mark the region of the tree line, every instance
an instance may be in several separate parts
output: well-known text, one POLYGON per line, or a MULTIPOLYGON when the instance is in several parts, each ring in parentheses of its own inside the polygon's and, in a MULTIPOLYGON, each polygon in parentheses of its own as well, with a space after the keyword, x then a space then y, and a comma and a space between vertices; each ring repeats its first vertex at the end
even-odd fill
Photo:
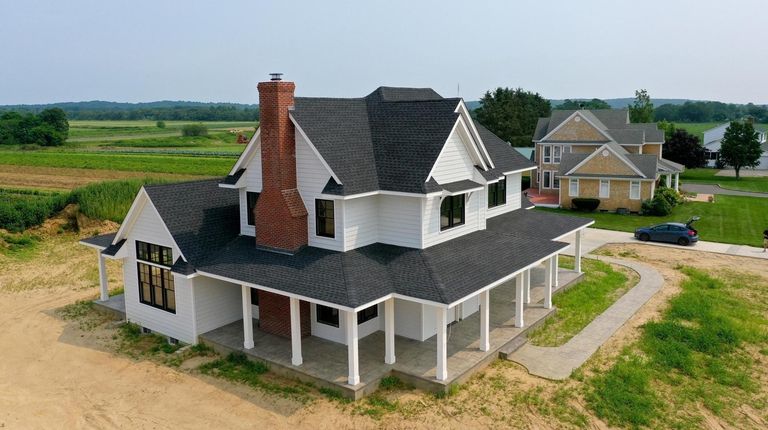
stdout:
POLYGON ((756 122, 761 123, 768 122, 768 107, 763 105, 757 105, 750 103, 745 105, 741 104, 729 104, 720 102, 706 101, 688 101, 681 105, 675 105, 667 104, 659 106, 653 110, 655 121, 684 122, 722 122, 740 119, 746 117, 752 117, 756 122))
POLYGON ((96 101, 90 102, 76 102, 60 103, 49 105, 24 105, 0 106, 0 111, 12 111, 28 113, 38 113, 49 108, 60 108, 65 112, 70 120, 142 120, 165 121, 257 121, 259 117, 259 109, 257 105, 225 103, 178 102, 170 101, 143 103, 123 103, 96 101))
POLYGON ((37 144, 43 146, 58 146, 63 144, 68 137, 69 125, 66 114, 61 108, 50 108, 37 113, 22 113, 11 111, 0 113, 0 144, 19 145, 37 144))

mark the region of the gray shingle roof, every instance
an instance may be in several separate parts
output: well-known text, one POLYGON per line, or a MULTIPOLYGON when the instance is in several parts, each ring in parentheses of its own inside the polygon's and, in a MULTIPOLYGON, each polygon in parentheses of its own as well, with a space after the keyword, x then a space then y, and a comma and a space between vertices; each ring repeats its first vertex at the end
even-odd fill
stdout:
POLYGON ((99 248, 104 249, 110 246, 116 235, 116 233, 110 233, 108 234, 99 235, 86 238, 80 240, 80 242, 86 244, 99 248))
POLYGON ((587 219, 520 209, 488 220, 486 230, 474 232, 423 250, 376 243, 344 253, 309 247, 292 256, 268 252, 255 248, 251 238, 239 237, 218 252, 210 254, 197 268, 203 272, 210 273, 348 307, 356 307, 393 293, 447 304, 466 296, 514 272, 564 248, 567 244, 550 240, 584 226, 592 221, 587 219))
POLYGON ((232 175, 227 175, 221 183, 228 185, 235 185, 240 179, 245 172, 245 169, 240 169, 232 175))
MULTIPOLYGON (((585 117, 595 124, 595 126, 609 134, 618 144, 642 144, 648 142, 664 142, 664 134, 655 123, 629 123, 628 110, 624 109, 601 109, 599 110, 579 110, 585 117)), ((541 140, 576 111, 572 110, 553 110, 550 118, 539 118, 532 140, 541 140)))
POLYGON ((484 188, 484 185, 470 180, 462 180, 440 185, 444 190, 450 193, 458 193, 465 192, 471 190, 480 188, 484 188))
POLYGON ((504 172, 508 172, 531 168, 537 166, 533 162, 521 154, 513 147, 508 143, 497 136, 478 122, 474 121, 477 130, 495 167, 487 172, 489 175, 498 177, 504 172))
MULTIPOLYGON (((292 115, 342 184, 326 184, 328 194, 347 195, 380 190, 417 193, 429 193, 435 189, 425 182, 459 116, 455 111, 460 98, 443 98, 431 89, 398 88, 382 87, 363 98, 343 99, 321 98, 296 98, 292 115)), ((508 144, 480 126, 478 131, 495 165, 506 172, 532 166, 523 157, 519 157, 508 144)))
POLYGON ((219 179, 209 180, 157 185, 144 186, 148 195, 182 253, 189 263, 193 264, 206 254, 224 246, 239 234, 239 194, 237 190, 218 187, 219 179))
MULTIPOLYGON (((639 154, 629 153, 618 145, 614 143, 607 144, 619 152, 647 178, 655 179, 657 170, 657 159, 656 155, 648 154, 639 154)), ((593 153, 563 153, 558 173, 559 176, 565 176, 568 172, 593 153)), ((631 178, 640 178, 640 175, 622 175, 600 174, 593 175, 581 174, 576 175, 577 176, 612 177, 631 178)))

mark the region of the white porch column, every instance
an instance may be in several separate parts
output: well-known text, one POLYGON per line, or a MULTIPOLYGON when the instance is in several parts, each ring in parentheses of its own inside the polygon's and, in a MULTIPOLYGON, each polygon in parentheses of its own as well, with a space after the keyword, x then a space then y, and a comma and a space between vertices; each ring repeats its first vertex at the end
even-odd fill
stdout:
POLYGON ((436 379, 442 381, 446 380, 448 376, 447 367, 447 309, 443 307, 435 307, 436 314, 437 342, 437 356, 436 379))
POLYGON ((353 386, 360 383, 359 368, 358 341, 358 327, 357 323, 356 312, 352 311, 346 311, 346 325, 348 354, 348 384, 353 386))
POLYGON ((556 268, 556 257, 554 256, 545 262, 545 277, 544 300, 544 307, 549 310, 552 306, 552 292, 553 278, 552 273, 556 268))
POLYGON ((106 267, 106 261, 105 257, 101 254, 101 250, 97 250, 98 257, 99 261, 99 268, 100 290, 100 302, 108 301, 109 297, 108 288, 108 275, 106 267))
POLYGON ((530 304, 531 302, 530 294, 531 282, 531 273, 530 269, 528 269, 523 272, 524 290, 524 301, 523 299, 524 304, 530 304))
POLYGON ((666 187, 669 188, 671 187, 671 174, 667 174, 665 178, 666 183, 666 187))
POLYGON ((559 253, 552 257, 554 261, 554 265, 552 269, 552 279, 553 277, 552 283, 554 287, 558 287, 559 285, 559 253))
POLYGON ((489 340, 489 295, 489 291, 480 292, 479 298, 480 306, 480 326, 481 330, 480 337, 480 344, 479 349, 482 351, 487 351, 490 349, 489 340))
POLYGON ((396 360, 395 353, 395 332, 394 309, 394 298, 390 298, 384 302, 385 316, 385 361, 386 364, 394 364, 396 360))
POLYGON ((519 328, 524 326, 524 320, 523 316, 524 308, 524 272, 521 272, 516 276, 515 281, 516 291, 515 308, 515 327, 519 328))
POLYGON ((243 320, 244 328, 244 342, 243 347, 246 349, 251 349, 254 347, 253 330, 252 309, 250 293, 251 295, 250 287, 243 285, 241 286, 242 292, 243 320))
POLYGON ((292 355, 291 363, 295 366, 299 366, 303 364, 301 337, 300 302, 298 298, 290 297, 290 311, 291 333, 292 355))
POLYGON ((574 270, 578 273, 582 272, 581 268, 582 250, 582 238, 583 230, 578 230, 575 235, 575 242, 574 246, 575 250, 574 257, 574 270))
POLYGON ((679 192, 679 173, 675 173, 674 189, 679 192))

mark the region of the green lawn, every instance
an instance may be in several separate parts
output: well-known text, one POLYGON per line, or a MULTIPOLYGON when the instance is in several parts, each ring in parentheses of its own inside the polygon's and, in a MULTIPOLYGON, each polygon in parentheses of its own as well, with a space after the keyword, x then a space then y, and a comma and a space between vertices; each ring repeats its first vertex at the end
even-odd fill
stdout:
POLYGON ((636 228, 671 221, 684 222, 694 215, 702 216, 700 220, 695 225, 702 240, 727 243, 757 246, 762 246, 762 231, 768 228, 768 199, 763 198, 717 195, 715 203, 693 202, 688 202, 676 207, 672 215, 665 217, 644 216, 636 215, 619 215, 612 213, 586 213, 560 209, 537 208, 537 210, 551 211, 594 219, 594 227, 611 230, 633 232, 636 228))
POLYGON ((616 363, 609 368, 599 370, 587 383, 589 388, 586 394, 587 406, 609 425, 626 428, 659 428, 696 429, 704 427, 704 415, 698 411, 702 408, 736 428, 745 420, 739 405, 747 404, 760 415, 764 415, 765 399, 761 391, 761 365, 768 343, 768 322, 765 317, 768 313, 768 304, 761 293, 768 286, 758 277, 731 272, 721 277, 693 268, 680 268, 687 280, 682 283, 682 292, 670 300, 669 306, 658 320, 648 322, 642 326, 640 339, 623 350, 616 363))
POLYGON ((253 129, 259 122, 205 121, 201 122, 189 121, 165 121, 166 128, 158 128, 155 121, 90 121, 70 121, 69 142, 100 140, 102 141, 120 139, 128 137, 148 137, 154 135, 179 135, 182 125, 193 123, 204 123, 210 131, 226 131, 230 129, 253 129))
POLYGON ((738 181, 735 177, 721 176, 715 176, 719 170, 715 169, 700 168, 698 169, 688 169, 680 175, 681 183, 693 183, 718 184, 724 188, 737 190, 763 192, 768 193, 768 177, 741 177, 738 181))
MULTIPOLYGON (((637 276, 629 276, 621 271, 614 270, 612 266, 604 262, 592 259, 584 259, 582 263, 585 275, 583 279, 575 286, 553 297, 553 304, 557 309, 557 313, 529 335, 528 339, 535 345, 544 346, 559 346, 565 343, 584 328, 597 316, 603 312, 637 282, 637 276)), ((573 268, 573 257, 560 256, 561 267, 573 268)))
POLYGON ((0 151, 0 164, 93 169, 100 169, 120 171, 137 171, 151 173, 171 173, 212 176, 225 176, 235 162, 232 157, 197 156, 185 156, 177 154, 165 155, 123 154, 90 153, 42 151, 0 151))

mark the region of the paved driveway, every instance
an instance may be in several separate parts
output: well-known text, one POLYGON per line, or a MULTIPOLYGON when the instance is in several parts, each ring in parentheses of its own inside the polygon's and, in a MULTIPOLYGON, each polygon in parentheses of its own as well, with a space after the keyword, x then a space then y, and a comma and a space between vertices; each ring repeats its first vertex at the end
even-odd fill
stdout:
POLYGON ((681 186, 684 191, 700 194, 718 194, 725 195, 744 196, 753 197, 768 198, 768 193, 754 192, 742 191, 726 189, 722 188, 718 185, 706 184, 695 184, 683 183, 681 186))
MULTIPOLYGON (((584 231, 582 238, 582 255, 589 253, 598 248, 608 243, 639 243, 659 246, 718 253, 730 255, 759 258, 768 260, 768 253, 764 253, 762 248, 753 247, 744 245, 736 245, 721 243, 704 241, 700 241, 693 245, 684 247, 678 245, 654 242, 642 242, 634 238, 632 233, 590 228, 584 231)), ((562 240, 573 244, 575 238, 574 234, 562 240)), ((573 245, 565 251, 565 255, 574 255, 573 245)))

